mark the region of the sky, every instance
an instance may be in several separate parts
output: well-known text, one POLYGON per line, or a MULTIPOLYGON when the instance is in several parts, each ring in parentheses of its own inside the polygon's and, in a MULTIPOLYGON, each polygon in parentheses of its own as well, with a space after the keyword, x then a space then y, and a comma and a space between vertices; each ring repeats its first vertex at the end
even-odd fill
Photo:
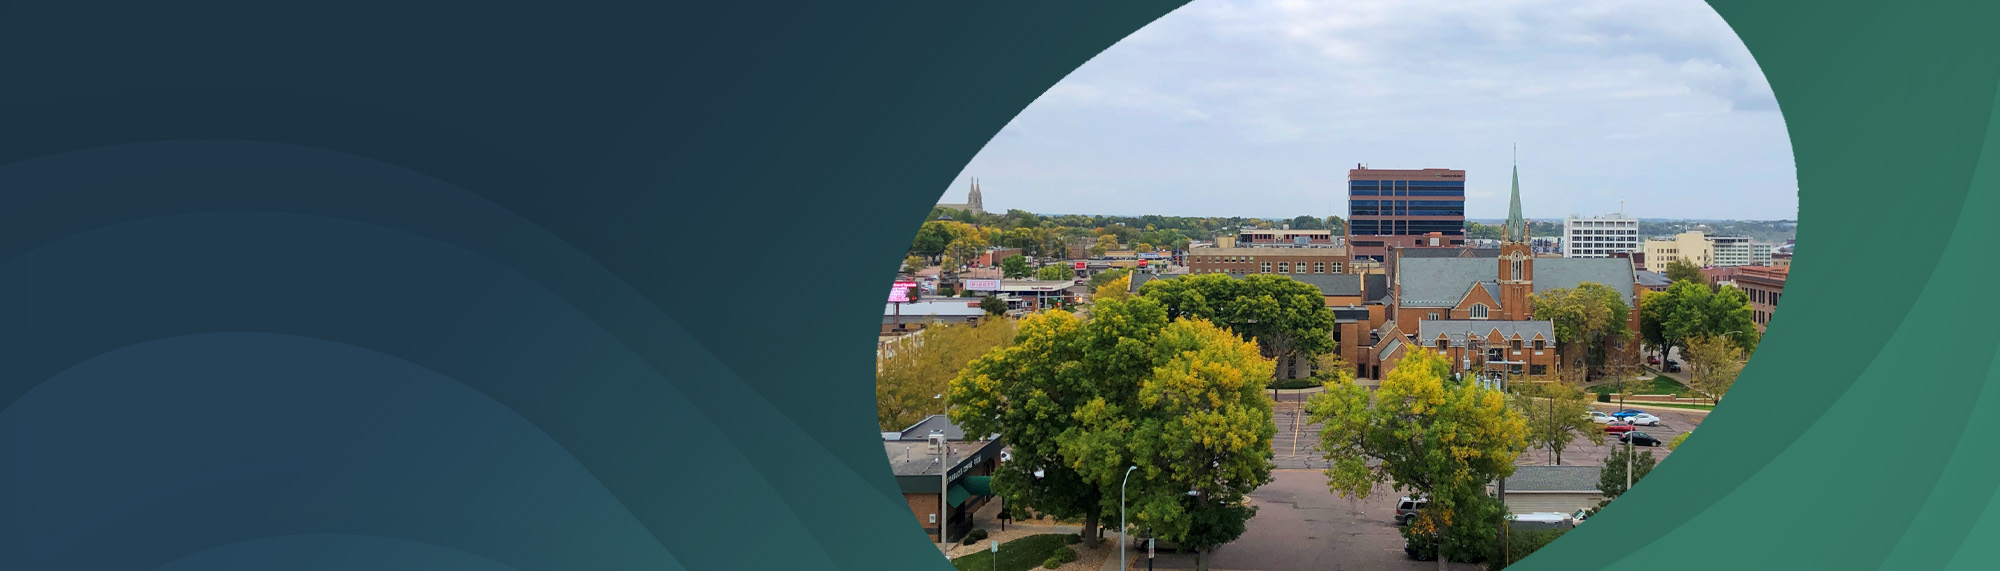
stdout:
POLYGON ((1504 218, 1516 144, 1525 213, 1534 220, 1621 212, 1644 218, 1795 219, 1798 189, 1788 136, 1771 89, 1751 55, 1721 17, 1700 0, 1497 1, 1417 0, 1272 1, 1195 0, 1102 52, 1042 95, 993 137, 942 194, 941 202, 963 202, 971 177, 978 176, 987 212, 1274 217, 1346 215, 1346 171, 1363 162, 1373 168, 1453 168, 1467 170, 1467 218, 1504 218))

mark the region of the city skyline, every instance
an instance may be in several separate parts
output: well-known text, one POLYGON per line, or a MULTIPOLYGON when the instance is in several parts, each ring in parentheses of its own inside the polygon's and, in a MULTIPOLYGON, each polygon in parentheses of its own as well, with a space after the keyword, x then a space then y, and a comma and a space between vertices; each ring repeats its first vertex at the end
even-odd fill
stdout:
POLYGON ((1356 2, 1330 6, 1288 2, 1198 0, 1162 18, 1098 55, 1049 90, 1000 131, 941 193, 940 202, 962 202, 971 177, 979 176, 988 211, 1015 209, 1054 214, 1286 217, 1346 215, 1345 172, 1360 163, 1372 168, 1446 168, 1467 170, 1467 219, 1503 219, 1515 147, 1518 143, 1521 185, 1537 221, 1622 212, 1637 219, 1796 220, 1797 186, 1784 121, 1756 63, 1722 19, 1701 2, 1602 2, 1581 6, 1529 0, 1472 5, 1431 2, 1356 2))

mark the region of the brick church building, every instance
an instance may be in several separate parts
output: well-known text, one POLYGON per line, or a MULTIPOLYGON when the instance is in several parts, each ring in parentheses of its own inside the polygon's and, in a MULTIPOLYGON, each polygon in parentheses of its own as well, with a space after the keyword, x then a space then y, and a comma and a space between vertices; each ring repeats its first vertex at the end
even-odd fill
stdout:
POLYGON ((1518 168, 1514 169, 1509 215, 1504 227, 1501 247, 1497 257, 1407 257, 1395 249, 1384 259, 1389 291, 1380 301, 1385 319, 1375 327, 1364 359, 1354 362, 1359 377, 1379 379, 1388 374, 1411 347, 1418 346, 1442 352, 1452 360, 1454 372, 1475 374, 1486 380, 1553 380, 1561 366, 1551 321, 1534 320, 1532 295, 1556 289, 1573 289, 1584 283, 1598 283, 1617 291, 1630 309, 1627 324, 1634 336, 1626 340, 1606 342, 1611 360, 1635 364, 1638 357, 1638 278, 1630 259, 1537 257, 1532 249, 1528 223, 1522 214, 1518 168))

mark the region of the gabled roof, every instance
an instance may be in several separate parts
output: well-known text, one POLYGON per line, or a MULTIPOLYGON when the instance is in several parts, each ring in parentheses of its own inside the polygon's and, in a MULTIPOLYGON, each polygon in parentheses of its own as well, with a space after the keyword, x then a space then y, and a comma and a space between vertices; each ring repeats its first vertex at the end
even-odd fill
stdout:
POLYGON ((1379 302, 1386 302, 1389 292, 1387 274, 1371 273, 1363 275, 1364 291, 1364 302, 1372 303, 1379 302))
POLYGON ((1582 492, 1597 493, 1601 470, 1601 466, 1584 465, 1580 466, 1517 466, 1514 473, 1505 480, 1505 487, 1507 492, 1582 492))
POLYGON ((1468 335, 1484 338, 1496 332, 1504 338, 1511 339, 1518 335, 1522 340, 1531 340, 1538 336, 1550 342, 1555 341, 1551 322, 1547 321, 1456 320, 1424 320, 1419 323, 1417 339, 1426 345, 1432 345, 1441 334, 1446 337, 1450 346, 1464 347, 1468 335))
POLYGON ((965 441, 965 434, 961 428, 948 420, 946 416, 940 414, 927 417, 915 424, 900 431, 900 436, 897 440, 914 441, 927 441, 930 433, 934 431, 942 431, 946 439, 950 441, 965 441))
MULTIPOLYGON (((1417 258, 1400 260, 1397 267, 1401 286, 1400 305, 1416 307, 1451 307, 1476 283, 1497 281, 1499 264, 1493 260, 1477 258, 1417 258)), ((1622 295, 1629 306, 1633 301, 1634 276, 1630 260, 1621 258, 1535 258, 1534 263, 1534 292, 1538 293, 1561 288, 1574 288, 1582 282, 1593 282, 1608 286, 1622 295)))

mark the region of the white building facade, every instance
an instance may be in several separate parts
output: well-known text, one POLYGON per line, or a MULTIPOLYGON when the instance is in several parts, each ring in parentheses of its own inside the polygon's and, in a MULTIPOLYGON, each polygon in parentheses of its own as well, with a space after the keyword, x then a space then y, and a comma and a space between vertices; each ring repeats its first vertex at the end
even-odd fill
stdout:
POLYGON ((1602 216, 1588 217, 1571 216, 1565 219, 1562 240, 1563 256, 1567 258, 1607 258, 1616 253, 1637 252, 1643 250, 1643 243, 1638 234, 1638 220, 1621 214, 1611 214, 1602 216))

